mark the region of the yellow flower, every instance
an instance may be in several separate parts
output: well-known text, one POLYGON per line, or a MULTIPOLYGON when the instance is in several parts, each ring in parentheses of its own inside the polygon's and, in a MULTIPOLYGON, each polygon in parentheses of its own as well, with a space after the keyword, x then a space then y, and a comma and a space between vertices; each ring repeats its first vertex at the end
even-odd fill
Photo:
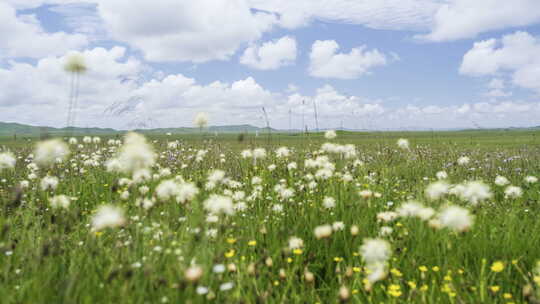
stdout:
POLYGON ((343 258, 341 257, 335 257, 334 260, 335 262, 339 262, 343 261, 343 258))
POLYGON ((226 258, 230 258, 234 256, 235 255, 235 251, 236 250, 232 249, 230 250, 224 254, 226 258))
POLYGON ((502 271, 504 268, 504 263, 500 261, 496 261, 491 265, 491 269, 492 271, 497 273, 502 271))
POLYGON ((248 243, 249 246, 256 246, 257 242, 254 240, 250 241, 248 243))
POLYGON ((437 272, 441 269, 437 266, 433 266, 435 267, 432 267, 432 270, 435 272, 437 272))
POLYGON ((452 277, 450 275, 446 275, 444 278, 445 281, 452 281, 452 277))
POLYGON ((416 289, 417 286, 415 282, 414 281, 411 281, 407 282, 408 286, 412 289, 416 289))
POLYGON ((402 293, 400 289, 400 286, 396 284, 391 284, 388 288, 388 294, 392 295, 390 296, 398 297, 402 295, 402 293))
POLYGON ((361 272, 361 268, 359 267, 353 267, 353 271, 356 272, 361 272))
POLYGON ((232 244, 236 243, 236 239, 234 238, 229 238, 225 241, 227 241, 227 243, 232 244))
POLYGON ((420 289, 420 290, 424 292, 428 290, 429 289, 428 285, 425 284, 421 286, 420 289))
POLYGON ((289 257, 288 259, 287 257, 287 263, 292 263, 293 259, 289 257))
POLYGON ((504 299, 511 299, 512 298, 512 294, 510 293, 504 293, 503 296, 504 299))
POLYGON ((428 269, 426 266, 419 266, 419 268, 418 268, 421 272, 425 272, 429 270, 428 269))
POLYGON ((398 277, 401 277, 402 275, 402 274, 398 269, 394 268, 393 267, 390 271, 392 274, 398 277))
POLYGON ((297 255, 301 255, 303 253, 302 249, 296 248, 298 249, 294 249, 293 252, 293 253, 297 255))
POLYGON ((490 286, 490 290, 495 293, 499 291, 500 290, 500 286, 496 285, 492 286, 490 286))

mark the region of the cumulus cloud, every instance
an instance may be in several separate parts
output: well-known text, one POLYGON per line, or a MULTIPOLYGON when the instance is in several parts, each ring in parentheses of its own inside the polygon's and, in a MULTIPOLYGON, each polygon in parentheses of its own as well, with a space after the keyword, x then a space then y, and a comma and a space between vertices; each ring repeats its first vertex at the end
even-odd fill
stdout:
POLYGON ((297 51, 297 46, 296 41, 293 37, 285 36, 277 40, 266 42, 261 45, 254 44, 247 48, 240 59, 240 63, 256 69, 265 70, 274 70, 286 65, 293 64, 296 59, 297 51))
MULTIPOLYGON (((265 107, 269 115, 271 126, 277 128, 287 128, 291 112, 293 128, 301 128, 302 114, 309 129, 315 128, 314 112, 317 107, 320 128, 386 129, 426 129, 435 125, 439 128, 474 127, 476 123, 484 127, 526 126, 534 124, 540 112, 540 103, 506 100, 498 102, 482 102, 459 105, 425 105, 387 106, 384 100, 374 100, 360 96, 348 95, 329 85, 320 86, 313 94, 302 94, 295 90, 272 91, 259 84, 252 76, 229 83, 218 81, 202 83, 193 78, 180 74, 173 74, 144 81, 145 68, 144 64, 128 56, 123 47, 114 47, 109 49, 97 48, 83 52, 89 69, 87 73, 82 76, 77 126, 93 126, 123 128, 143 126, 132 122, 141 119, 151 119, 158 122, 151 127, 173 127, 190 126, 194 115, 201 110, 211 114, 211 125, 232 124, 249 124, 264 126, 261 108, 265 107)), ((40 59, 36 64, 12 62, 8 67, 0 69, 0 120, 61 127, 65 125, 68 97, 69 75, 62 69, 67 56, 40 59), (28 83, 33 84, 29 90, 28 83)), ((500 87, 504 84, 493 81, 492 88, 500 87)))
POLYGON ((461 74, 473 76, 485 76, 509 73, 514 84, 521 87, 535 90, 540 93, 540 58, 538 55, 540 52, 540 39, 525 32, 518 31, 512 34, 503 36, 502 39, 490 39, 474 43, 473 48, 467 52, 464 56, 459 70, 461 74))
POLYGON ((188 1, 166 0, 157 1, 105 0, 98 0, 98 10, 112 36, 117 40, 125 42, 142 51, 147 60, 156 62, 177 61, 205 62, 211 60, 227 60, 234 54, 241 45, 259 39, 263 33, 271 29, 276 20, 275 15, 264 12, 252 12, 244 0, 210 0, 188 1))
POLYGON ((317 20, 359 24, 376 29, 410 30, 427 29, 431 23, 433 16, 440 5, 440 0, 392 0, 376 1, 360 0, 356 1, 346 0, 335 0, 331 1, 315 0, 275 0, 271 1, 263 0, 248 0, 249 5, 254 8, 277 13, 280 17, 279 21, 281 26, 288 28, 295 28, 307 25, 313 20, 317 20))
POLYGON ((354 48, 348 53, 338 53, 339 47, 338 43, 333 40, 316 40, 312 46, 310 57, 310 63, 309 72, 312 77, 328 78, 351 79, 357 78, 368 73, 371 68, 378 66, 382 66, 387 64, 387 57, 376 49, 368 50, 366 46, 362 46, 354 48))
POLYGON ((17 15, 16 9, 6 3, 0 3, 0 35, 0 56, 13 58, 22 57, 39 58, 52 55, 59 55, 64 53, 69 50, 78 49, 87 45, 88 43, 86 36, 79 34, 70 34, 61 31, 51 33, 47 32, 42 28, 38 19, 32 14, 21 14, 17 15))
POLYGON ((489 0, 451 0, 439 7, 434 16, 434 21, 430 34, 416 36, 419 38, 431 41, 447 41, 468 38, 473 38, 480 33, 494 30, 498 30, 510 27, 524 26, 540 22, 540 1, 534 0, 515 0, 511 1, 489 0))
MULTIPOLYGON (((7 121, 29 122, 57 126, 64 126, 66 120, 70 77, 63 69, 67 58, 74 52, 70 52, 66 56, 45 58, 38 61, 35 65, 24 63, 13 62, 5 69, 0 68, 0 109, 1 115, 0 120, 7 121)), ((119 47, 115 47, 108 50, 100 48, 85 51, 81 53, 84 57, 88 70, 81 78, 80 83, 79 112, 77 116, 80 120, 78 126, 83 126, 94 121, 100 121, 104 107, 109 104, 126 97, 135 88, 142 66, 140 62, 125 55, 126 49, 119 47)))

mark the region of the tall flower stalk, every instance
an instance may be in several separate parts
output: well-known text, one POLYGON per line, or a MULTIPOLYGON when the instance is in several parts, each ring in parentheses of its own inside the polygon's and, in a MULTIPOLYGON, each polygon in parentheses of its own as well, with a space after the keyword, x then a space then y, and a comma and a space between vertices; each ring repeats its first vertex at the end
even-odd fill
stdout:
POLYGON ((76 113, 79 91, 80 75, 86 72, 87 68, 83 56, 79 54, 74 54, 69 57, 64 67, 65 71, 71 74, 70 89, 70 93, 66 126, 67 128, 74 127, 75 122, 76 118, 76 113))

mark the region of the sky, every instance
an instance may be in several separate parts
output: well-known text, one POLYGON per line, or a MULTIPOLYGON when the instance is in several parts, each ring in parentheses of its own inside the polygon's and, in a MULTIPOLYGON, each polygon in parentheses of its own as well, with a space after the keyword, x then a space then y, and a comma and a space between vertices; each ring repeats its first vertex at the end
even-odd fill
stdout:
POLYGON ((60 127, 66 126, 72 75, 64 70, 66 62, 77 53, 84 58, 88 70, 80 75, 75 125, 81 127, 111 127, 119 129, 193 126, 193 117, 200 112, 208 113, 210 125, 265 125, 264 107, 271 127, 282 129, 302 129, 302 122, 309 128, 333 129, 402 130, 540 126, 540 1, 536 0, 220 0, 87 0, 0 0, 0 121, 60 127))

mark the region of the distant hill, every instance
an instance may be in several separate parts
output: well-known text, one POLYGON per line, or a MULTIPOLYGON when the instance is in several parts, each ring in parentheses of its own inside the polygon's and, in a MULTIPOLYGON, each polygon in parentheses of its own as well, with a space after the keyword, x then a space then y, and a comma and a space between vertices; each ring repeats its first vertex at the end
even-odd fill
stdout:
MULTIPOLYGON (((119 130, 111 128, 82 128, 78 127, 62 128, 58 128, 43 126, 35 126, 17 123, 12 123, 0 122, 0 136, 13 136, 14 134, 22 136, 39 136, 44 134, 55 135, 64 135, 68 134, 79 135, 92 134, 94 135, 117 134, 126 132, 128 130, 119 130)), ((235 125, 213 126, 204 129, 204 133, 254 133, 258 132, 262 134, 269 132, 267 128, 262 128, 247 124, 235 125)), ((163 134, 167 133, 178 134, 195 134, 200 132, 199 128, 187 127, 181 127, 177 128, 163 128, 135 129, 134 131, 147 134, 163 134)), ((512 130, 533 131, 540 130, 540 126, 533 126, 535 127, 521 128, 510 127, 506 128, 480 129, 459 129, 431 130, 419 128, 407 128, 403 130, 385 130, 388 131, 484 131, 514 131, 512 130)), ((301 130, 283 130, 270 128, 270 132, 275 133, 301 133, 301 130)), ((348 132, 377 132, 373 130, 355 129, 341 129, 341 131, 348 132)), ((318 131, 323 132, 327 130, 323 128, 318 131)), ((311 134, 316 131, 310 130, 311 134)))
MULTIPOLYGON (((43 134, 58 135, 62 135, 70 133, 75 135, 94 134, 114 134, 126 132, 128 130, 118 130, 110 128, 81 128, 77 127, 63 128, 58 128, 42 126, 34 126, 16 123, 10 123, 0 122, 0 136, 10 136, 15 134, 23 136, 37 136, 43 134)), ((241 133, 246 132, 250 133, 261 132, 267 132, 267 128, 260 128, 255 126, 244 124, 246 125, 213 126, 206 128, 203 132, 234 133, 241 133)), ((136 129, 137 132, 151 134, 164 134, 166 133, 181 134, 197 133, 201 131, 197 128, 182 127, 178 128, 167 128, 145 129, 136 129)), ((275 132, 278 130, 270 129, 271 132, 275 132)))
POLYGON ((16 123, 10 123, 0 122, 0 135, 11 135, 15 134, 20 135, 38 135, 46 133, 54 135, 55 134, 64 134, 70 132, 74 134, 81 134, 85 133, 92 134, 107 134, 116 133, 120 132, 111 128, 77 128, 79 127, 71 128, 56 128, 44 126, 34 126, 16 123))

